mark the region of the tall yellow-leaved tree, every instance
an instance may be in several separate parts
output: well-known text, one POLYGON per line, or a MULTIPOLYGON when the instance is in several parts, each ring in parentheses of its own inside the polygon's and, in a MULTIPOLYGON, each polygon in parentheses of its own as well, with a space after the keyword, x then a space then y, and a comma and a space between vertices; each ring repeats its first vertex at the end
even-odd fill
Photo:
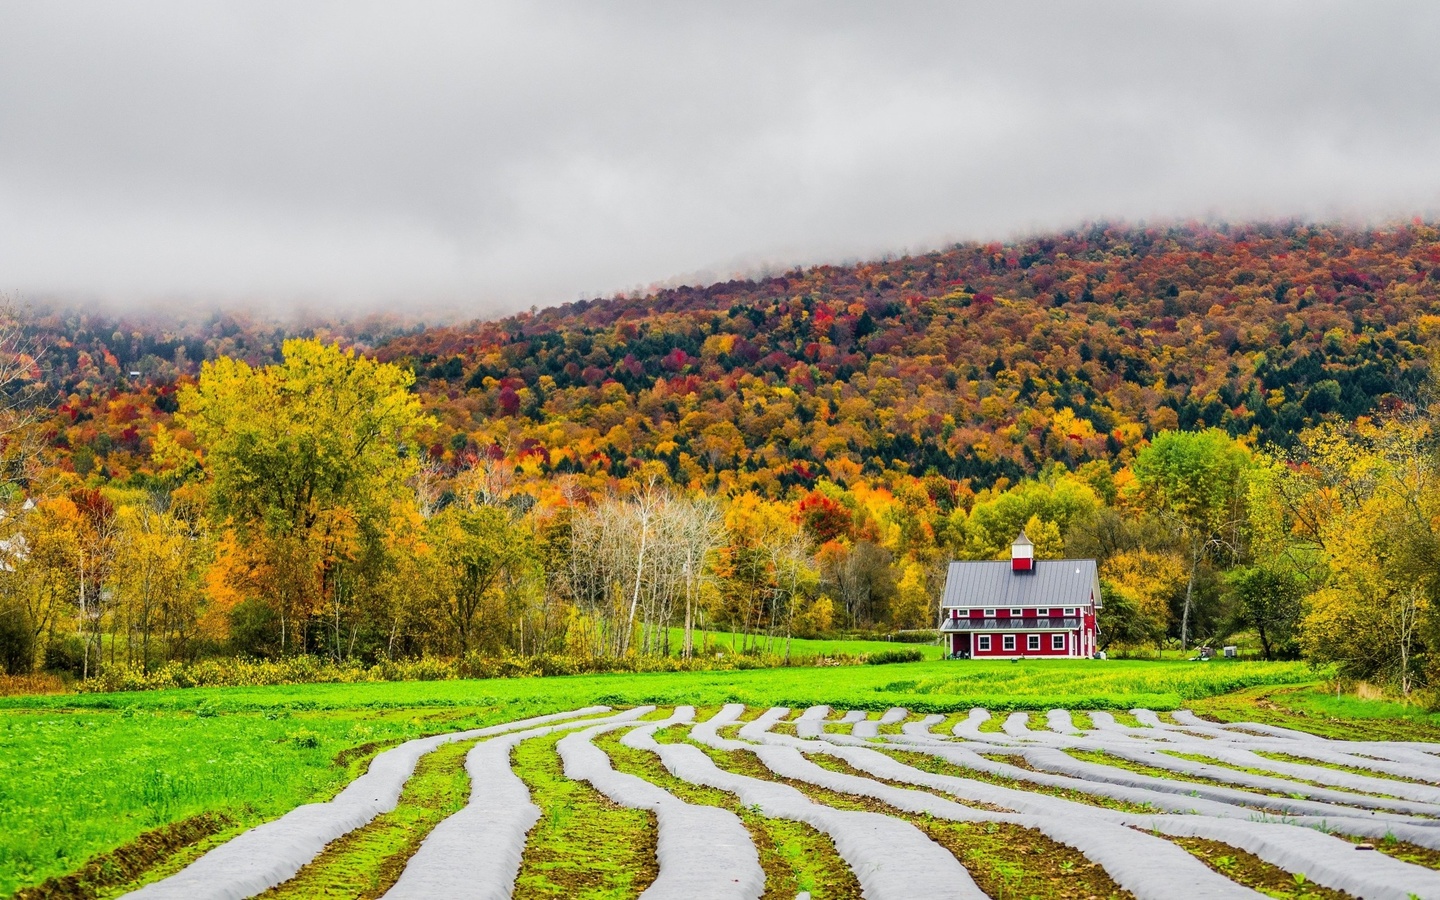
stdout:
POLYGON ((358 557, 365 542, 381 539, 398 500, 409 496, 406 484, 417 464, 407 449, 428 420, 411 388, 413 376, 406 370, 318 340, 291 339, 284 343, 282 363, 258 369, 224 356, 204 366, 197 383, 181 392, 178 423, 193 434, 213 516, 219 526, 233 530, 241 543, 259 559, 246 570, 262 577, 254 588, 279 616, 281 653, 305 649, 304 625, 310 616, 340 598, 334 591, 337 570, 358 557))

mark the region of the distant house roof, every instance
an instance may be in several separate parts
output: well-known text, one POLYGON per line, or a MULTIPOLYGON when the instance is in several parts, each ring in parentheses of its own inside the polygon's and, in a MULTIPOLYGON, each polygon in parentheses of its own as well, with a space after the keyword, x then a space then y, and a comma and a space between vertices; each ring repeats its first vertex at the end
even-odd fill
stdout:
POLYGON ((1093 559, 1038 560, 1031 571, 1015 572, 1010 561, 952 561, 949 566, 942 607, 1055 607, 1078 606, 1088 603, 1093 593, 1096 607, 1102 605, 1096 563, 1093 559))

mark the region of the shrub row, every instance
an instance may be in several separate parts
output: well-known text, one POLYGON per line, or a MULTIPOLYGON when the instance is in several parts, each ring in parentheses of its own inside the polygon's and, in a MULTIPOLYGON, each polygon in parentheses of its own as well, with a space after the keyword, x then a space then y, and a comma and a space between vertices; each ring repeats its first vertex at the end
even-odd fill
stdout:
POLYGON ((488 657, 472 654, 460 659, 427 657, 413 660, 384 660, 371 665, 350 661, 337 662, 314 656, 299 656, 273 660, 218 658, 189 663, 171 663, 146 671, 137 666, 117 665, 76 685, 76 690, 86 693, 151 690, 190 687, 255 686, 291 684, 445 680, 461 678, 506 678, 611 673, 679 672, 709 670, 729 671, 794 666, 827 666, 921 661, 921 652, 907 648, 862 656, 792 656, 788 663, 782 656, 721 654, 687 659, 658 656, 591 657, 555 655, 488 657))
POLYGON ((866 662, 873 665, 923 661, 924 655, 921 650, 910 648, 875 652, 867 655, 866 662))
POLYGON ((64 693, 69 689, 66 681, 60 677, 49 673, 39 673, 26 675, 12 675, 0 674, 0 696, 11 696, 64 693))

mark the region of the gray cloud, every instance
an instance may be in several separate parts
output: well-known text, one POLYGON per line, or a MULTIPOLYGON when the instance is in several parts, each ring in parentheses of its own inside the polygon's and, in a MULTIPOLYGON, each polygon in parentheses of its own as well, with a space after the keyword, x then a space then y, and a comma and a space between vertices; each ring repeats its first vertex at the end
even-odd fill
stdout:
POLYGON ((1432 3, 803 3, 645 4, 75 3, 40 0, 0 5, 0 287, 27 295, 141 301, 377 305, 443 304, 476 314, 503 311, 676 278, 725 277, 739 269, 840 259, 1111 218, 1302 216, 1380 219, 1440 211, 1440 8, 1432 3))

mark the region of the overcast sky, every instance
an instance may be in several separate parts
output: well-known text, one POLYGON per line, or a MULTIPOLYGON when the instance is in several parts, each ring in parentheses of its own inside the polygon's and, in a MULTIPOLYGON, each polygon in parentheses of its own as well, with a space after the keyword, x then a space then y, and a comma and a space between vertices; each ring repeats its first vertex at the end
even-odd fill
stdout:
POLYGON ((1440 2, 1366 2, 906 3, 527 3, 81 2, 6 0, 0 7, 0 293, 85 300, 411 308, 437 303, 480 316, 648 285, 937 247, 953 240, 1002 238, 1101 219, 1302 217, 1387 219, 1440 212, 1440 2))

